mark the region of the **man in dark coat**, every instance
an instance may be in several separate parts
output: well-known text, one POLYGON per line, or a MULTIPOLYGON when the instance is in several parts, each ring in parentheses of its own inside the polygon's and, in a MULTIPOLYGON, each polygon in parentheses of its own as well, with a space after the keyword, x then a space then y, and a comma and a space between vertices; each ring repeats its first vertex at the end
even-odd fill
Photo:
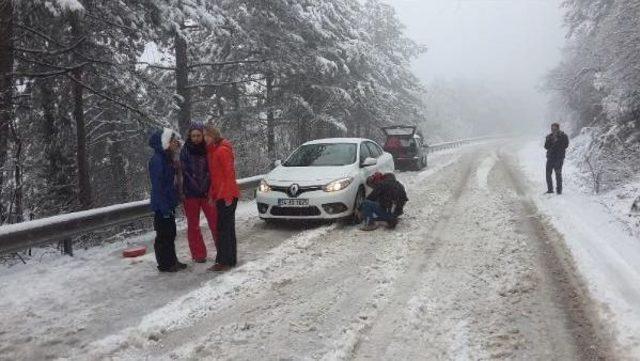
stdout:
POLYGON ((176 229, 175 214, 175 209, 179 202, 179 197, 177 183, 177 171, 173 159, 180 147, 178 135, 170 129, 165 128, 152 134, 149 140, 149 146, 155 151, 149 162, 149 172, 151 183, 151 196, 150 205, 154 213, 154 229, 156 233, 154 244, 155 253, 159 272, 174 272, 186 268, 186 264, 180 263, 177 259, 175 248, 176 229))
POLYGON ((557 122, 551 125, 551 133, 546 137, 545 144, 545 148, 547 151, 546 176, 547 185, 548 189, 547 193, 553 193, 553 186, 552 173, 555 172, 556 182, 556 188, 557 194, 562 194, 563 186, 562 170, 566 152, 569 145, 569 139, 567 135, 560 130, 560 126, 557 122))
POLYGON ((360 212, 364 221, 362 230, 369 231, 377 229, 377 221, 383 221, 387 222, 387 227, 391 229, 395 228, 398 222, 398 217, 403 214, 404 206, 408 200, 404 186, 396 180, 395 175, 391 173, 386 173, 378 183, 374 185, 373 190, 360 207, 360 212))

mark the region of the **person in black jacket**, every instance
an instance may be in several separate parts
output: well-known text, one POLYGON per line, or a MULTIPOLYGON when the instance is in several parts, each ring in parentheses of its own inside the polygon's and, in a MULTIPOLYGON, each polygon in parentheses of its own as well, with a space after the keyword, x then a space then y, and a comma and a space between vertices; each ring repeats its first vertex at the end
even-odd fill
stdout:
POLYGON ((398 217, 403 214, 404 206, 408 200, 404 186, 396 180, 394 174, 388 173, 383 176, 380 181, 375 184, 373 190, 360 207, 360 212, 364 221, 364 225, 361 229, 367 231, 375 230, 377 227, 377 221, 383 221, 387 222, 387 227, 391 229, 395 228, 398 222, 398 217))
POLYGON ((562 194, 563 186, 562 170, 566 152, 569 145, 569 139, 567 135, 560 130, 560 126, 557 122, 551 125, 551 133, 546 137, 545 144, 545 148, 547 151, 546 176, 547 185, 548 189, 547 193, 553 193, 553 186, 552 173, 555 172, 556 182, 556 188, 557 194, 562 194))

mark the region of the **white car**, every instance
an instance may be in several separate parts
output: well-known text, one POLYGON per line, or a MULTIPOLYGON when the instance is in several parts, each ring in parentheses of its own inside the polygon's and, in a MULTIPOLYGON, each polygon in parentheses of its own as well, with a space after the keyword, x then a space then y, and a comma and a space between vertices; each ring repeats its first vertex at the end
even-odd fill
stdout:
POLYGON ((393 157, 374 141, 360 138, 333 138, 307 142, 298 148, 284 162, 276 161, 276 168, 266 175, 257 190, 256 199, 260 218, 265 220, 280 219, 340 219, 352 216, 370 190, 366 185, 367 178, 375 172, 385 173, 395 171, 393 157))

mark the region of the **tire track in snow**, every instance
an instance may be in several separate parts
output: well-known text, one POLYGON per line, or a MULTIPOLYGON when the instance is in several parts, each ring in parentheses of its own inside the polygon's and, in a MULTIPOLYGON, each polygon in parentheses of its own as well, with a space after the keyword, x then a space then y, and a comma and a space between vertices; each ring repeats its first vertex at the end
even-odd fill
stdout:
MULTIPOLYGON (((122 352, 126 354, 135 353, 135 349, 143 350, 149 345, 155 344, 164 334, 189 327, 199 320, 212 313, 219 312, 228 306, 242 290, 270 287, 269 279, 265 275, 276 271, 287 259, 303 252, 313 244, 339 225, 335 224, 308 231, 305 231, 287 240, 267 253, 264 257, 244 264, 230 272, 219 276, 205 283, 201 287, 182 296, 163 307, 153 311, 142 319, 139 325, 125 329, 118 333, 97 341, 75 354, 74 358, 83 359, 89 356, 92 359, 99 359, 111 354, 122 352)), ((297 270, 304 273, 304 268, 297 270)))
POLYGON ((392 301, 386 304, 380 311, 377 317, 362 330, 349 355, 342 359, 374 359, 382 355, 391 341, 388 336, 390 327, 398 316, 398 310, 403 310, 410 301, 412 294, 415 290, 415 285, 424 269, 437 249, 442 244, 440 237, 447 232, 451 221, 455 214, 460 198, 469 184, 471 174, 474 169, 471 164, 477 163, 474 155, 463 160, 460 164, 464 170, 461 177, 457 181, 445 207, 440 212, 431 234, 422 234, 423 239, 419 241, 424 247, 423 251, 414 254, 409 262, 409 268, 402 276, 394 287, 394 291, 391 297, 392 301))
POLYGON ((547 222, 543 220, 534 202, 526 196, 525 183, 513 159, 501 151, 500 159, 505 168, 510 182, 515 190, 520 201, 521 211, 537 241, 540 256, 540 263, 543 264, 546 277, 554 291, 551 295, 555 303, 560 307, 564 317, 564 321, 573 339, 579 359, 584 360, 603 360, 614 359, 612 336, 598 314, 597 308, 590 297, 588 289, 585 284, 575 265, 570 252, 566 247, 563 237, 547 222))

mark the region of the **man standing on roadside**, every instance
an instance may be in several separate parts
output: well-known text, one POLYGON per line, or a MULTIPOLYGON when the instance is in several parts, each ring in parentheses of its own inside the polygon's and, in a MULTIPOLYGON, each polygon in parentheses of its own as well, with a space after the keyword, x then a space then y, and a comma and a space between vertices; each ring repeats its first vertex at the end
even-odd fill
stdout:
POLYGON ((547 185, 548 189, 546 193, 550 194, 554 193, 553 188, 553 184, 552 173, 555 172, 556 182, 556 190, 557 194, 562 194, 563 187, 562 170, 566 152, 569 145, 569 138, 564 132, 560 130, 560 125, 554 122, 551 126, 551 133, 546 137, 545 144, 545 148, 547 151, 546 176, 547 185))

